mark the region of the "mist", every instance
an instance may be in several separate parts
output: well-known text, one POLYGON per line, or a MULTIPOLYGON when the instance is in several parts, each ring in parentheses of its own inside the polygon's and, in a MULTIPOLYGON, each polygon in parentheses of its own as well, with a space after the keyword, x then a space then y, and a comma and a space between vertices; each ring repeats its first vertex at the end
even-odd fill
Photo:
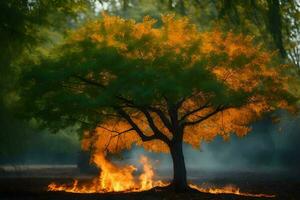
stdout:
MULTIPOLYGON (((279 123, 272 123, 271 117, 266 117, 252 125, 252 131, 247 135, 240 138, 233 134, 227 142, 220 136, 210 143, 202 142, 199 149, 193 149, 190 145, 184 144, 184 153, 187 170, 190 176, 196 171, 224 172, 228 171, 243 172, 274 172, 279 173, 283 171, 295 171, 300 168, 300 160, 298 148, 300 144, 300 117, 295 117, 284 114, 279 123)), ((71 129, 55 134, 51 134, 45 131, 28 135, 26 147, 20 152, 7 156, 3 155, 0 159, 0 164, 18 164, 27 165, 38 164, 57 165, 67 164, 78 165, 85 162, 88 167, 89 157, 88 153, 81 152, 79 138, 75 130, 71 129)), ((172 171, 172 163, 170 154, 147 152, 142 148, 135 146, 130 150, 115 156, 110 157, 115 162, 123 164, 133 164, 138 167, 140 167, 139 159, 142 154, 150 157, 156 170, 162 174, 171 175, 172 171)), ((10 142, 17 146, 22 138, 15 138, 15 142, 10 142)))
MULTIPOLYGON (((300 124, 300 120, 299 116, 295 118, 286 114, 283 115, 281 122, 274 124, 269 116, 253 124, 251 133, 243 137, 238 137, 233 134, 227 142, 220 136, 210 143, 202 142, 199 149, 192 148, 190 145, 184 145, 184 152, 187 170, 190 176, 197 170, 215 172, 219 171, 224 172, 228 171, 243 172, 269 172, 280 173, 288 171, 297 171, 300 167, 300 160, 298 148, 300 144, 300 136, 299 132, 300 124)), ((144 154, 151 157, 157 170, 168 171, 172 171, 172 163, 170 155, 163 153, 150 153, 140 148, 136 147, 131 151, 124 154, 124 159, 126 162, 138 165, 140 155, 144 154)))

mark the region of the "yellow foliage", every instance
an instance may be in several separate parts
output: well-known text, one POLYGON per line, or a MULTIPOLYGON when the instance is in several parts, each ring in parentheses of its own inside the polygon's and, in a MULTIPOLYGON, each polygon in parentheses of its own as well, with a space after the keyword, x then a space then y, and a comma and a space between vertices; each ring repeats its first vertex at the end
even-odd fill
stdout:
MULTIPOLYGON (((159 28, 154 28, 156 21, 150 17, 146 16, 142 22, 136 22, 132 20, 126 20, 119 17, 104 14, 102 20, 94 22, 90 22, 86 27, 76 31, 70 39, 70 42, 83 40, 89 38, 94 43, 100 46, 115 47, 121 54, 130 58, 138 58, 150 61, 158 57, 168 54, 172 54, 179 56, 186 61, 186 67, 191 66, 196 62, 205 59, 209 61, 206 67, 216 78, 224 83, 231 89, 235 91, 243 91, 247 93, 251 93, 262 85, 266 79, 271 79, 278 84, 284 82, 285 78, 281 76, 279 70, 269 65, 273 55, 263 51, 261 46, 253 45, 253 39, 252 37, 230 33, 225 34, 218 30, 202 33, 197 30, 197 27, 189 22, 188 18, 184 18, 176 19, 174 15, 168 15, 162 16, 162 26, 159 28), (225 55, 224 59, 215 63, 212 57, 215 55, 225 55), (134 48, 129 48, 132 43, 140 43, 134 48)), ((273 110, 274 106, 269 103, 269 99, 258 95, 254 95, 249 98, 249 102, 240 107, 227 109, 194 126, 186 127, 184 135, 184 141, 195 147, 199 147, 199 140, 212 141, 218 134, 227 139, 231 133, 235 133, 241 137, 247 134, 251 129, 248 124, 259 117, 265 112, 273 110)), ((121 150, 128 149, 135 143, 144 146, 147 150, 169 152, 168 147, 162 141, 156 140, 143 143, 137 133, 133 131, 129 131, 125 133, 118 134, 131 128, 129 124, 123 121, 117 120, 111 120, 103 123, 88 137, 84 137, 82 145, 85 150, 89 146, 101 151, 117 152, 121 150)), ((198 93, 197 98, 189 99, 185 101, 179 114, 184 113, 184 110, 192 110, 206 102, 208 98, 207 94, 198 93)), ((143 115, 138 115, 134 120, 139 126, 147 136, 153 134, 146 121, 147 121, 143 115)), ((167 137, 171 139, 172 135, 165 127, 158 117, 153 115, 157 126, 167 137)), ((195 113, 187 119, 194 120, 199 116, 203 116, 213 110, 212 106, 195 113)), ((278 103, 277 107, 288 108, 287 102, 283 101, 278 103)), ((274 85, 270 85, 268 90, 276 92, 278 88, 274 85)))

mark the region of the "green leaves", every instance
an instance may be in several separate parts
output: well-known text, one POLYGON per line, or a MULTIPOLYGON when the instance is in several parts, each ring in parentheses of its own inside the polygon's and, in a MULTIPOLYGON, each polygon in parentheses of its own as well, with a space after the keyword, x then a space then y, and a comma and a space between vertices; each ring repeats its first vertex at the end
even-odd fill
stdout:
POLYGON ((28 108, 30 112, 46 121, 63 121, 65 125, 72 123, 72 119, 84 119, 85 123, 96 124, 107 117, 100 114, 115 107, 129 106, 121 99, 124 98, 138 106, 145 107, 164 105, 167 98, 169 105, 175 105, 182 99, 188 98, 195 94, 202 94, 202 103, 209 101, 211 107, 227 106, 239 108, 247 104, 251 96, 259 95, 269 95, 270 87, 264 79, 270 78, 270 84, 274 83, 274 78, 267 75, 260 75, 252 70, 256 67, 263 73, 273 74, 273 71, 263 71, 268 59, 268 53, 260 55, 252 44, 250 39, 240 35, 236 36, 231 33, 225 36, 221 33, 214 31, 216 42, 209 33, 202 34, 188 24, 187 20, 176 20, 171 16, 167 16, 168 20, 160 29, 145 29, 144 22, 136 23, 116 17, 105 16, 102 21, 91 23, 72 33, 67 41, 48 57, 43 60, 24 76, 25 84, 28 90, 22 98, 30 99, 28 108), (137 27, 141 28, 142 36, 136 33, 137 27), (168 33, 164 28, 168 25, 168 33), (99 29, 99 23, 104 27, 99 29), (191 32, 186 32, 189 27, 191 32), (167 35, 166 41, 162 40, 167 35))

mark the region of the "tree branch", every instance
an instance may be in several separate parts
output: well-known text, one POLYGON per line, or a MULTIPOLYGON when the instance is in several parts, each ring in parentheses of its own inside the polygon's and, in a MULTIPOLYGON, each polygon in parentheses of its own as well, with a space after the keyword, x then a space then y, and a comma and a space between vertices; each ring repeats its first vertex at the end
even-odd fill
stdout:
POLYGON ((139 135, 143 142, 150 141, 155 139, 159 139, 154 135, 148 136, 144 134, 135 122, 131 119, 130 115, 125 112, 122 108, 118 107, 114 107, 116 111, 117 112, 128 122, 137 133, 139 135))
POLYGON ((171 143, 170 142, 169 138, 160 131, 156 126, 151 115, 150 114, 147 110, 142 108, 141 111, 143 112, 147 119, 148 123, 154 134, 159 139, 163 141, 167 144, 171 143))
POLYGON ((125 133, 135 130, 132 128, 128 129, 120 132, 120 131, 111 130, 103 126, 99 125, 96 126, 112 133, 116 133, 119 134, 112 137, 114 137, 125 133))
POLYGON ((208 108, 209 103, 208 102, 203 105, 189 112, 188 112, 182 116, 183 117, 179 120, 180 122, 185 120, 185 119, 191 115, 193 115, 193 114, 202 110, 206 108, 208 108))
POLYGON ((199 123, 207 119, 221 111, 225 110, 225 109, 229 107, 220 106, 219 105, 216 109, 205 116, 201 117, 198 119, 194 121, 190 121, 186 122, 183 123, 183 126, 191 126, 199 123))
POLYGON ((167 117, 165 115, 162 110, 159 109, 154 107, 148 106, 144 108, 143 108, 140 106, 135 105, 133 102, 134 101, 131 101, 123 97, 119 96, 116 98, 118 98, 127 104, 125 105, 133 108, 135 108, 141 111, 145 114, 144 112, 146 111, 147 112, 147 110, 145 110, 145 108, 149 110, 156 113, 160 118, 163 123, 170 132, 172 132, 172 127, 171 123, 167 117))
MULTIPOLYGON (((117 112, 124 118, 125 118, 132 127, 132 129, 136 131, 139 135, 143 141, 148 141, 154 139, 159 139, 167 143, 171 142, 170 141, 166 135, 165 135, 156 127, 154 122, 149 112, 143 108, 134 104, 134 102, 126 98, 119 95, 115 97, 125 103, 127 107, 132 107, 137 109, 143 112, 145 115, 147 119, 149 125, 152 130, 153 130, 154 134, 153 136, 147 136, 141 131, 137 125, 131 118, 122 108, 118 107, 117 112)), ((162 111, 156 108, 152 107, 148 107, 148 109, 155 113, 159 116, 163 123, 168 129, 172 133, 172 129, 171 124, 167 118, 162 111)), ((83 82, 92 85, 105 89, 105 86, 95 81, 79 76, 76 75, 75 78, 77 78, 83 82)), ((101 127, 108 131, 115 132, 107 129, 105 127, 101 127)))
POLYGON ((95 86, 100 87, 104 89, 107 88, 102 84, 93 80, 89 79, 76 75, 72 76, 74 77, 85 83, 95 86))
POLYGON ((167 117, 165 115, 162 110, 158 109, 159 108, 149 107, 149 110, 156 113, 160 118, 163 123, 170 132, 172 132, 172 128, 171 123, 167 117))

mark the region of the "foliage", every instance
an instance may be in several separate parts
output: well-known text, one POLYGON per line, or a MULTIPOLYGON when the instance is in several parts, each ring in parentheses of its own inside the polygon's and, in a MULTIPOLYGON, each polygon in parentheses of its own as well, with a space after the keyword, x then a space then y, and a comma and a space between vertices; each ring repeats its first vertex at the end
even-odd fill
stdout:
POLYGON ((186 18, 177 18, 173 15, 162 16, 160 28, 155 26, 156 20, 146 16, 142 22, 138 23, 133 20, 129 20, 104 14, 102 19, 88 22, 86 25, 71 33, 65 43, 54 50, 52 54, 33 66, 24 78, 24 94, 21 99, 25 109, 42 124, 55 130, 77 123, 91 132, 85 134, 84 146, 114 152, 131 147, 131 143, 138 143, 151 150, 158 151, 168 151, 171 143, 182 140, 196 147, 201 140, 209 141, 218 135, 228 138, 231 133, 242 136, 248 133, 250 123, 259 118, 265 113, 279 109, 294 111, 295 97, 289 92, 287 82, 294 77, 287 73, 288 66, 277 64, 272 57, 276 54, 265 51, 262 46, 254 44, 252 37, 235 34, 231 32, 223 33, 219 30, 207 32, 199 32, 196 26, 186 18))
POLYGON ((6 0, 0 2, 0 7, 1 11, 0 16, 0 49, 1 53, 0 58, 0 123, 1 130, 0 135, 0 154, 14 155, 21 152, 30 145, 30 138, 34 137, 34 131, 29 128, 27 124, 21 121, 14 116, 14 110, 16 102, 19 98, 18 91, 22 89, 22 85, 18 85, 17 81, 25 66, 22 64, 29 59, 35 59, 40 54, 45 54, 53 44, 60 40, 66 28, 66 23, 69 28, 83 20, 78 17, 79 13, 87 12, 92 2, 83 0, 54 1, 42 0, 6 0))
POLYGON ((257 40, 264 43, 270 50, 278 50, 283 59, 292 63, 299 67, 299 47, 300 43, 299 38, 299 23, 300 3, 296 0, 288 0, 284 1, 276 0, 238 0, 234 1, 230 0, 215 1, 205 0, 195 0, 191 1, 177 0, 163 0, 159 1, 153 0, 108 0, 104 1, 100 1, 103 9, 111 13, 125 17, 133 17, 139 19, 147 14, 158 19, 161 13, 171 12, 175 12, 183 16, 188 16, 195 23, 200 24, 202 29, 209 29, 216 26, 227 31, 232 30, 241 33, 255 35, 257 40))

